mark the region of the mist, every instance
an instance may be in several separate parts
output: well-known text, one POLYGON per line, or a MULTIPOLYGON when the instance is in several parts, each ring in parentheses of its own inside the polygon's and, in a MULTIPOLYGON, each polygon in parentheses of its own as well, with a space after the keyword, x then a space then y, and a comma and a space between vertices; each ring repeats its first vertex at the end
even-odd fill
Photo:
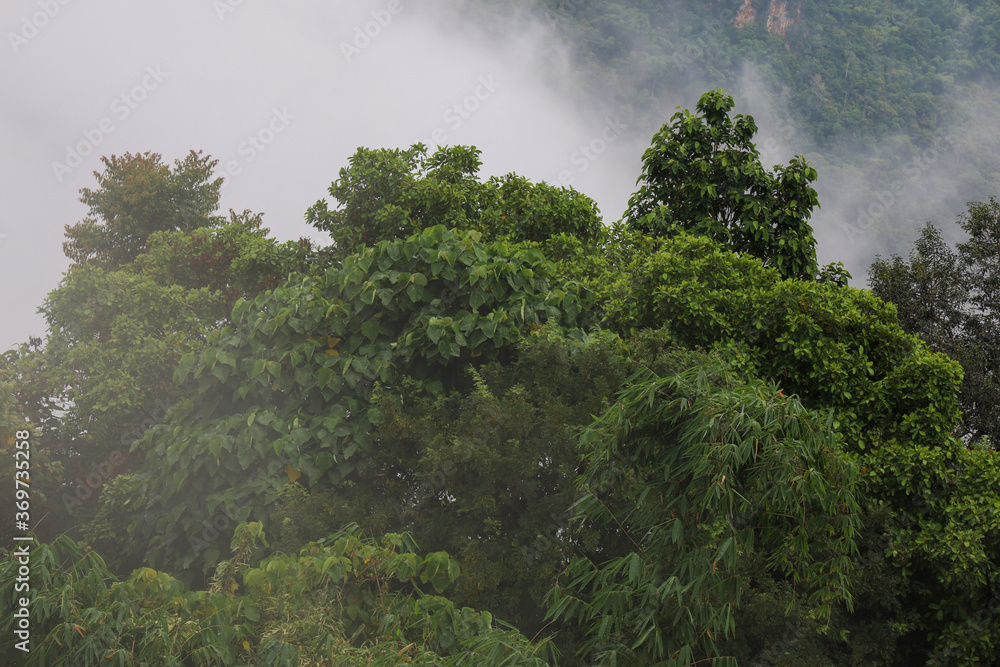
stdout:
MULTIPOLYGON (((606 223, 621 217, 641 169, 641 157, 652 136, 679 107, 692 109, 704 91, 721 86, 736 97, 737 112, 753 115, 760 129, 755 142, 767 167, 802 153, 817 168, 820 206, 812 218, 821 263, 843 262, 862 286, 874 255, 906 254, 924 221, 933 220, 953 242, 961 237, 954 222, 968 201, 989 197, 997 164, 973 164, 970 149, 999 148, 995 92, 982 87, 956 100, 954 115, 935 130, 940 142, 915 152, 908 142, 890 136, 873 145, 849 146, 864 170, 827 156, 849 151, 844 145, 820 152, 797 122, 786 94, 767 84, 760 63, 744 63, 736 85, 698 74, 734 16, 721 14, 710 24, 691 26, 678 14, 676 47, 663 56, 686 69, 676 81, 655 83, 656 62, 638 62, 627 80, 586 78, 572 54, 576 36, 567 21, 524 3, 382 0, 322 4, 298 0, 270 6, 237 0, 180 0, 169 5, 108 0, 89 4, 60 0, 13 0, 0 7, 4 37, 0 83, 8 93, 0 102, 0 188, 5 206, 0 222, 0 275, 13 289, 5 293, 0 341, 5 349, 45 332, 45 322, 36 310, 70 264, 61 251, 64 227, 84 219, 88 211, 78 200, 80 188, 94 186, 101 155, 154 151, 171 163, 194 148, 218 159, 217 175, 225 178, 220 208, 263 212, 264 223, 278 240, 306 237, 323 244, 330 239, 304 222, 304 211, 321 197, 357 148, 473 144, 482 150, 482 178, 514 172, 531 179, 574 188, 597 201, 606 223), (641 101, 628 107, 615 101, 630 97, 641 101)), ((625 48, 642 54, 647 47, 624 34, 625 48)))
POLYGON ((108 1, 95 4, 15 0, 0 7, 5 38, 0 83, 8 93, 0 102, 0 185, 5 214, 0 219, 0 280, 17 287, 4 293, 0 343, 5 349, 45 333, 45 321, 36 310, 70 264, 61 251, 64 229, 88 215, 78 190, 96 185, 93 172, 102 170, 101 156, 154 151, 169 163, 199 149, 219 160, 216 174, 224 178, 220 210, 263 212, 265 225, 279 241, 307 237, 324 244, 330 239, 304 222, 304 211, 321 197, 358 147, 408 147, 413 144, 474 145, 482 150, 482 178, 514 172, 533 180, 573 187, 595 199, 606 219, 616 219, 624 209, 638 174, 642 149, 616 108, 571 94, 571 66, 565 49, 542 17, 505 11, 487 16, 458 2, 421 3, 384 0, 325 4, 301 1, 269 5, 230 0, 160 4, 108 1))
MULTIPOLYGON (((616 92, 637 102, 627 111, 633 128, 629 140, 637 160, 653 135, 679 107, 693 110, 701 93, 720 87, 735 97, 735 113, 752 114, 759 129, 755 141, 762 161, 768 168, 802 154, 819 173, 814 185, 820 204, 811 217, 820 265, 841 261, 852 274, 852 286, 866 287, 868 268, 877 255, 908 254, 923 225, 929 221, 941 228, 945 239, 954 244, 964 239, 956 222, 972 202, 995 196, 1000 172, 1000 113, 996 111, 1000 93, 993 84, 957 85, 946 77, 942 80, 951 106, 934 119, 926 136, 915 140, 900 133, 862 141, 841 135, 821 148, 799 121, 805 111, 790 100, 792 92, 778 84, 769 60, 725 63, 718 60, 724 41, 732 39, 732 27, 749 20, 765 21, 760 2, 753 18, 744 11, 751 3, 723 3, 701 18, 677 4, 658 6, 647 16, 626 18, 607 28, 620 45, 619 56, 628 65, 617 69, 623 80, 606 82, 607 89, 591 96, 610 99, 616 92), (628 30, 627 20, 654 22, 657 44, 645 41, 628 30), (664 67, 671 66, 678 74, 668 79, 663 76, 664 67), (706 72, 738 71, 736 78, 706 72)), ((958 58, 974 49, 969 32, 961 30, 939 53, 943 59, 958 58)), ((827 82, 815 76, 806 104, 824 104, 827 82)), ((916 4, 899 4, 886 20, 892 23, 904 22, 916 4)), ((566 25, 570 43, 588 38, 578 27, 566 25)), ((805 13, 790 12, 788 27, 811 18, 805 13)), ((623 161, 621 168, 636 173, 638 168, 623 161)), ((573 69, 580 70, 586 63, 576 62, 573 69)))
MULTIPOLYGON (((794 107, 783 92, 767 84, 756 63, 744 62, 739 81, 728 90, 736 99, 735 113, 752 114, 759 129, 755 141, 762 163, 768 168, 787 163, 792 157, 802 154, 817 171, 817 179, 813 184, 820 201, 810 220, 817 243, 817 256, 820 266, 841 261, 852 275, 851 286, 867 287, 867 271, 876 256, 908 255, 922 227, 929 221, 942 230, 945 239, 954 245, 965 238, 956 222, 967 209, 969 202, 983 200, 997 193, 995 175, 1000 171, 1000 162, 994 156, 1000 154, 1000 112, 996 111, 1000 92, 981 85, 969 92, 955 94, 953 115, 937 124, 928 146, 915 148, 902 136, 888 136, 861 146, 845 138, 821 150, 797 121, 794 107)), ((698 92, 723 85, 717 81, 703 80, 688 87, 686 97, 696 100, 698 92)), ((693 109, 694 101, 684 103, 693 109)))

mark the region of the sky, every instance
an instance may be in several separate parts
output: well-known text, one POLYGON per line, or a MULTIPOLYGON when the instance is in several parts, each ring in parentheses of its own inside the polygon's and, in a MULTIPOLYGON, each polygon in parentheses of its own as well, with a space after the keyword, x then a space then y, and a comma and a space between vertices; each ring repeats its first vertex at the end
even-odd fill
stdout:
POLYGON ((280 241, 306 236, 325 243, 330 239, 304 221, 305 209, 320 199, 357 147, 407 147, 415 143, 478 146, 482 151, 482 177, 514 171, 533 180, 570 185, 596 199, 608 221, 620 218, 639 172, 643 145, 628 141, 612 109, 602 110, 595 103, 584 110, 555 84, 566 58, 542 21, 514 21, 487 34, 455 19, 454 9, 445 3, 398 0, 262 3, 249 0, 173 0, 169 3, 104 0, 5 0, 0 6, 0 154, 0 284, 11 286, 1 295, 0 350, 45 333, 45 322, 37 310, 70 265, 61 248, 65 226, 83 220, 88 210, 79 200, 80 188, 95 186, 94 172, 102 170, 101 156, 154 151, 170 164, 194 148, 219 159, 217 174, 225 179, 220 209, 262 211, 265 224, 280 241))
MULTIPOLYGON (((613 105, 611 92, 585 97, 567 86, 573 77, 567 49, 540 17, 492 17, 474 24, 458 18, 457 0, 288 0, 271 4, 249 0, 173 0, 169 3, 116 0, 2 0, 0 8, 0 190, 0 284, 9 285, 0 298, 0 351, 45 333, 45 322, 38 309, 70 264, 61 249, 65 227, 86 217, 79 189, 95 186, 102 156, 153 151, 169 163, 199 149, 219 160, 216 175, 224 178, 220 213, 248 210, 264 213, 264 223, 280 241, 306 237, 325 244, 330 238, 304 222, 305 209, 320 199, 357 147, 407 147, 413 144, 474 145, 482 150, 482 177, 516 172, 532 180, 571 186, 595 199, 607 223, 622 216, 641 169, 641 157, 653 134, 679 107, 694 108, 699 93, 713 86, 666 94, 661 115, 647 127, 629 127, 613 105)), ((862 286, 876 233, 845 234, 845 222, 857 222, 858 210, 881 206, 823 178, 816 182, 822 208, 812 218, 821 263, 843 260, 862 286)), ((755 141, 768 167, 807 151, 807 134, 797 129, 779 95, 766 92, 757 73, 749 67, 736 91, 737 112, 753 114, 760 129, 755 141)), ((921 210, 951 185, 952 163, 942 159, 892 204, 921 210)), ((995 118, 971 135, 977 144, 995 135, 995 118)))

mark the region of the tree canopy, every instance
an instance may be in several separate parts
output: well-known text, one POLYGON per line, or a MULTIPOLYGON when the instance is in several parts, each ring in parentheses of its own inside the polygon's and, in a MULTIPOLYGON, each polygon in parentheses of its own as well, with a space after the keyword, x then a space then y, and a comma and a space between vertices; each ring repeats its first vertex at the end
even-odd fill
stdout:
MULTIPOLYGON (((210 159, 193 152, 171 171, 152 154, 106 159, 108 170, 83 197, 105 211, 102 224, 86 225, 89 245, 44 304, 49 334, 0 358, 0 473, 14 479, 16 442, 30 440, 35 516, 29 613, 33 644, 24 664, 311 665, 719 665, 994 664, 1000 657, 1000 627, 993 615, 1000 583, 1000 483, 985 387, 995 379, 997 202, 973 205, 962 223, 970 238, 953 253, 929 226, 911 257, 874 265, 873 291, 848 287, 836 267, 819 274, 808 219, 815 171, 800 159, 771 173, 760 167, 752 117, 729 118, 733 99, 715 90, 654 137, 629 216, 606 227, 587 196, 511 174, 480 180, 476 148, 358 149, 308 219, 334 238, 330 247, 274 242, 251 211, 215 219, 210 159), (176 202, 201 201, 196 224, 181 224, 176 202)), ((0 550, 1 659, 20 660, 10 608, 19 584, 19 556, 0 550)))
POLYGON ((1000 273, 1000 203, 992 198, 988 203, 978 202, 970 204, 969 210, 958 222, 969 238, 958 245, 956 254, 944 241, 938 228, 929 223, 925 225, 907 261, 896 255, 888 260, 877 258, 870 268, 869 276, 873 293, 896 306, 900 322, 906 330, 918 336, 934 349, 945 353, 962 363, 964 377, 960 399, 963 414, 962 435, 971 439, 987 437, 994 444, 1000 436, 1000 378, 996 372, 1000 362, 1000 273))
POLYGON ((77 263, 96 262, 111 268, 127 263, 143 251, 150 236, 157 231, 189 230, 218 224, 219 218, 212 215, 217 209, 222 178, 211 179, 217 161, 193 151, 182 160, 177 160, 173 169, 163 163, 158 153, 129 154, 102 158, 104 171, 94 173, 100 187, 95 190, 84 188, 81 192, 81 201, 89 207, 89 216, 73 226, 66 225, 66 241, 63 246, 65 254, 77 263))
POLYGON ((759 154, 752 141, 757 129, 752 117, 738 115, 732 119, 728 116, 734 105, 733 98, 719 90, 706 93, 698 100, 697 115, 681 110, 653 138, 652 146, 644 153, 640 188, 631 198, 625 218, 630 227, 650 236, 673 236, 684 231, 706 236, 736 252, 745 252, 776 268, 783 277, 812 278, 816 276, 815 240, 808 222, 812 210, 818 203, 818 196, 809 184, 816 179, 818 173, 799 155, 787 166, 778 166, 772 174, 761 165, 759 154))

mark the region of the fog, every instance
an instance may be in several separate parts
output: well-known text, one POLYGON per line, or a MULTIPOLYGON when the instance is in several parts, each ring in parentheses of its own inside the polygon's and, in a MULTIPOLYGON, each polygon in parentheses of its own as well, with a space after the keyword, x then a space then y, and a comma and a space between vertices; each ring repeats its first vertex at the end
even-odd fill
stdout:
MULTIPOLYGON (((615 86, 630 82, 600 82, 582 88, 569 50, 549 18, 497 5, 495 10, 466 10, 460 0, 423 2, 400 0, 258 3, 241 0, 176 0, 170 3, 51 0, 7 0, 0 8, 5 45, 0 46, 0 150, 0 191, 4 205, 0 223, 0 279, 10 287, 3 293, 0 346, 4 349, 44 333, 44 321, 36 310, 70 264, 61 251, 64 228, 86 217, 78 190, 94 186, 101 155, 154 151, 171 163, 192 149, 202 150, 219 160, 218 175, 226 179, 220 208, 263 212, 265 224, 280 241, 306 236, 323 243, 330 239, 304 222, 304 211, 321 197, 357 147, 406 147, 414 143, 475 145, 482 150, 482 177, 512 172, 539 181, 571 186, 596 200, 607 223, 620 218, 639 173, 641 156, 652 135, 679 106, 693 109, 699 94, 721 83, 695 78, 651 91, 656 100, 638 110, 615 108, 615 86)), ((981 174, 988 171, 964 158, 971 146, 996 146, 997 117, 981 113, 982 99, 996 97, 984 90, 959 101, 957 121, 940 130, 947 141, 920 155, 894 150, 893 139, 861 149, 862 157, 879 157, 878 166, 863 172, 831 164, 814 149, 780 92, 769 89, 759 71, 748 64, 734 94, 738 112, 753 114, 760 129, 757 140, 765 164, 772 165, 802 153, 816 166, 821 207, 812 218, 821 262, 843 261, 861 286, 874 253, 905 252, 926 218, 948 228, 969 198, 984 198, 990 185, 981 174), (894 168, 906 176, 887 182, 883 176, 894 168)), ((692 60, 703 54, 717 34, 705 38, 668 57, 692 60)), ((650 72, 636 71, 634 85, 650 72)))
POLYGON ((934 142, 916 149, 903 148, 891 137, 857 151, 858 161, 866 166, 860 169, 831 167, 817 154, 807 154, 817 166, 820 176, 816 186, 822 208, 814 218, 818 248, 826 261, 843 261, 854 275, 853 285, 866 285, 868 267, 877 254, 886 257, 892 254, 908 256, 920 229, 929 221, 941 229, 946 240, 953 244, 964 240, 964 234, 957 223, 972 201, 982 201, 997 193, 995 178, 998 167, 1000 116, 995 110, 996 92, 978 87, 954 99, 954 118, 937 125, 934 142))
MULTIPOLYGON (((817 243, 817 256, 821 265, 841 261, 852 275, 851 286, 867 287, 867 270, 876 256, 908 255, 921 227, 930 221, 942 230, 945 239, 953 244, 964 240, 963 232, 956 223, 971 201, 983 200, 998 193, 994 175, 1000 168, 1000 112, 996 103, 1000 95, 990 88, 977 86, 955 98, 953 116, 935 127, 933 143, 916 149, 902 137, 887 137, 860 146, 846 138, 821 152, 798 122, 788 98, 768 85, 757 67, 745 62, 738 84, 730 89, 737 103, 735 112, 752 114, 759 129, 755 141, 763 163, 769 168, 802 154, 818 173, 813 185, 820 201, 810 220, 817 243)), ((698 92, 722 85, 718 81, 702 80, 684 90, 685 105, 693 108, 698 92)))
POLYGON ((234 0, 145 3, 106 0, 94 3, 8 0, 0 8, 5 43, 0 49, 0 142, 3 157, 0 182, 4 212, 0 220, 0 280, 10 288, 3 293, 0 345, 5 349, 45 332, 44 321, 36 310, 70 264, 61 251, 64 229, 87 216, 78 190, 94 186, 101 155, 154 151, 171 163, 195 148, 220 160, 217 174, 226 179, 220 208, 264 212, 264 223, 280 241, 305 236, 324 243, 329 239, 303 221, 305 210, 322 196, 357 147, 407 147, 417 142, 474 145, 482 149, 482 177, 514 171, 533 180, 570 185, 596 199, 608 220, 620 216, 638 174, 641 146, 627 146, 613 108, 580 104, 559 82, 568 80, 566 56, 544 21, 523 17, 482 21, 483 29, 458 16, 456 4, 374 1, 252 3, 234 0))

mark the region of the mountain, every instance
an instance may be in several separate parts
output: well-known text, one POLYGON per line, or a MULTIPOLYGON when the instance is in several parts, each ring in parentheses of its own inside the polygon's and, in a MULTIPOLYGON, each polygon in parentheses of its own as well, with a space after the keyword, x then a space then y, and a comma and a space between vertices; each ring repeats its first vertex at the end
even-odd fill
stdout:
POLYGON ((558 82, 584 107, 609 106, 649 136, 680 107, 691 108, 702 92, 717 87, 735 94, 737 100, 756 101, 751 110, 761 128, 759 150, 770 141, 776 162, 801 153, 818 169, 821 211, 814 217, 822 260, 843 260, 856 276, 863 276, 876 254, 905 253, 926 220, 949 227, 972 200, 985 200, 994 193, 1000 173, 997 104, 1000 99, 1000 3, 956 0, 859 2, 847 0, 728 0, 713 2, 630 0, 526 0, 498 6, 472 2, 475 11, 530 13, 546 22, 566 46, 571 64, 569 81, 558 82))

